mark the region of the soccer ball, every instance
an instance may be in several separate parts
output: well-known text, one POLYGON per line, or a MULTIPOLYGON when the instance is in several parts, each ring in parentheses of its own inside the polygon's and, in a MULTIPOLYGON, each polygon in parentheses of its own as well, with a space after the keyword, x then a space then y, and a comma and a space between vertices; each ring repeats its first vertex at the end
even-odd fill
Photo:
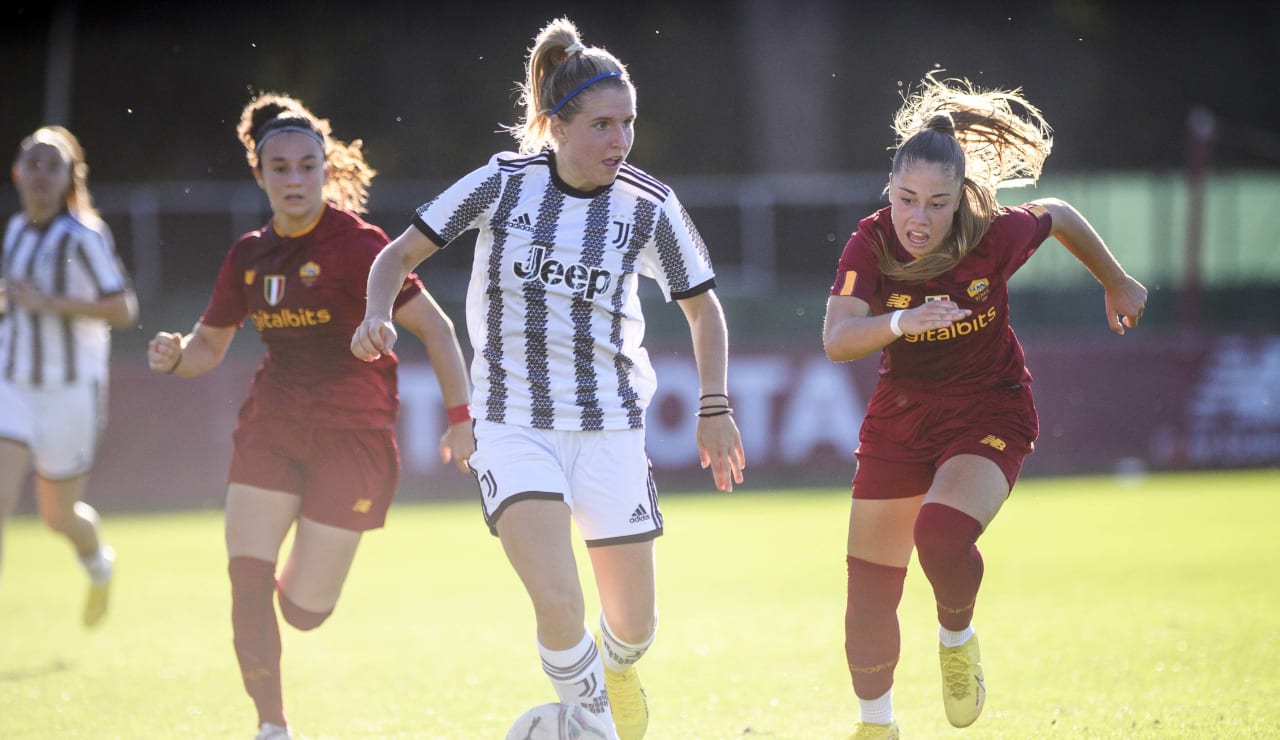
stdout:
POLYGON ((583 706, 560 703, 548 703, 533 707, 516 719, 507 734, 506 740, 609 740, 612 736, 602 721, 583 706))

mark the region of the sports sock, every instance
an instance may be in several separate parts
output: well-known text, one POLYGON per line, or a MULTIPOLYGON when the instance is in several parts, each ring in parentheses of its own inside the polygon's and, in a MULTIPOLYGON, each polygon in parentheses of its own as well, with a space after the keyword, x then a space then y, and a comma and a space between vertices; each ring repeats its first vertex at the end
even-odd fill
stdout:
POLYGON ((287 597, 283 590, 278 590, 277 596, 281 615, 288 624, 301 631, 308 631, 318 627, 332 614, 333 608, 323 612, 315 612, 304 609, 296 604, 287 597))
POLYGON ((543 669, 551 682, 560 702, 572 705, 581 705, 604 720, 608 726, 612 726, 613 719, 605 686, 603 666, 594 639, 584 628, 583 636, 578 644, 566 650, 552 650, 538 643, 543 669))
POLYGON ((901 599, 907 569, 877 564, 847 555, 848 577, 847 603, 845 619, 845 651, 855 693, 861 699, 875 699, 886 695, 893 683, 893 674, 900 655, 900 630, 896 611, 901 599))
POLYGON ((874 724, 890 724, 894 719, 892 704, 892 689, 888 689, 883 695, 873 699, 865 699, 859 698, 860 718, 862 722, 874 724))
POLYGON ((940 642, 944 647, 951 648, 959 647, 967 642, 975 633, 971 624, 962 630, 958 631, 950 630, 944 627, 940 627, 939 632, 939 638, 940 642))
POLYGON ((972 620, 977 595, 984 571, 983 559, 975 543, 982 530, 979 522, 963 512, 943 504, 929 503, 921 507, 915 523, 914 536, 919 561, 933 588, 940 626, 951 631, 960 631, 966 628, 972 620))
POLYGON ((92 582, 96 584, 106 583, 111 577, 112 570, 113 552, 109 557, 110 548, 105 545, 99 545, 98 549, 90 555, 78 556, 81 563, 86 570, 92 582))
POLYGON ((232 557, 228 567, 232 589, 232 612, 233 642, 246 690, 256 706, 259 725, 266 723, 287 726, 284 713, 281 680, 281 639, 273 602, 273 595, 276 587, 274 563, 251 557, 232 557))
POLYGON ((626 643, 616 637, 608 625, 604 613, 601 611, 599 623, 601 630, 601 643, 603 647, 601 654, 602 661, 605 667, 614 672, 621 672, 637 663, 654 641, 656 634, 656 628, 643 643, 637 644, 626 643))

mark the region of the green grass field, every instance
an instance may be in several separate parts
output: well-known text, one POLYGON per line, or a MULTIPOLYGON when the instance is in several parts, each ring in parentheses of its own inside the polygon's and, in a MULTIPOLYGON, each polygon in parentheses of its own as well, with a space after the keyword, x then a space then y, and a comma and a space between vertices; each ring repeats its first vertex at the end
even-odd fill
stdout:
MULTIPOLYGON (((977 612, 989 693, 985 715, 968 730, 952 730, 942 714, 932 601, 926 580, 913 564, 901 611, 904 648, 894 691, 903 738, 1280 738, 1280 475, 1272 471, 1153 475, 1136 481, 1101 477, 1024 481, 981 543, 988 568, 977 612)), ((842 653, 847 491, 835 489, 668 495, 663 502, 668 534, 658 541, 660 626, 658 640, 640 667, 652 711, 649 738, 842 739, 858 717, 842 653)), ((103 627, 86 633, 78 622, 85 580, 68 547, 28 516, 9 523, 0 598, 0 738, 250 738, 255 730, 252 703, 244 696, 232 651, 220 512, 107 516, 106 533, 120 554, 112 611, 103 627)), ((403 505, 393 510, 388 528, 366 537, 339 607, 328 623, 311 633, 283 629, 286 708, 297 733, 306 738, 502 738, 510 721, 528 706, 554 700, 538 663, 528 600, 472 503, 403 505)))

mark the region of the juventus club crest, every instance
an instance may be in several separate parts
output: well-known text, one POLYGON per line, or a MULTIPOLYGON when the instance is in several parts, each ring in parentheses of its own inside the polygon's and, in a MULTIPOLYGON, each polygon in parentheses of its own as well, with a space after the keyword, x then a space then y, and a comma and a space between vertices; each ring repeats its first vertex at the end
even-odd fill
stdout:
POLYGON ((632 224, 617 220, 612 221, 613 228, 613 238, 611 243, 613 247, 620 248, 627 244, 630 239, 632 230, 632 224))
POLYGON ((265 275, 263 282, 264 296, 269 306, 277 306, 283 298, 285 289, 285 275, 265 275))

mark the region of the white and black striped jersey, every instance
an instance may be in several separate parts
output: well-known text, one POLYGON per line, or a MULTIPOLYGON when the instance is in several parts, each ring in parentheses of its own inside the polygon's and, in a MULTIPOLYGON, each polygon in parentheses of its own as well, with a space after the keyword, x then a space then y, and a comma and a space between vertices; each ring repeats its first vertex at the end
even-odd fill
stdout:
MULTIPOLYGON (((109 227, 99 219, 81 219, 65 211, 43 226, 31 224, 22 212, 12 216, 7 224, 0 261, 0 276, 8 283, 29 282, 47 294, 83 301, 94 301, 127 290, 130 281, 117 255, 109 227)), ((50 388, 76 382, 106 380, 110 350, 110 326, 104 319, 29 312, 10 301, 0 323, 0 377, 25 386, 50 388)))
POLYGON ((415 226, 441 247, 470 229, 479 229, 465 309, 472 348, 473 413, 485 420, 534 428, 572 431, 643 428, 645 410, 656 388, 656 376, 642 343, 645 327, 637 288, 641 274, 655 280, 667 300, 693 297, 714 288, 714 274, 706 245, 674 193, 664 184, 631 165, 624 165, 613 184, 586 193, 570 187, 554 173, 554 153, 547 151, 531 156, 502 152, 418 209, 415 226))

